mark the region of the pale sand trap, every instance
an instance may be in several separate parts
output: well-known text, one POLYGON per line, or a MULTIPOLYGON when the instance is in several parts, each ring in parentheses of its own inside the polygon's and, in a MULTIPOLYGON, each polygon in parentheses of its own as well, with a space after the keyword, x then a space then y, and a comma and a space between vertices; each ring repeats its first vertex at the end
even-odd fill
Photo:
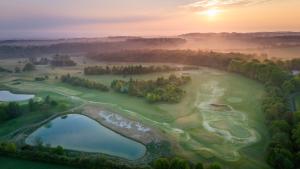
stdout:
POLYGON ((143 143, 144 144, 148 144, 152 142, 156 143, 161 141, 163 137, 162 136, 159 132, 149 127, 147 127, 143 124, 134 120, 127 118, 124 117, 114 112, 108 111, 99 106, 89 105, 85 107, 82 113, 82 114, 86 115, 96 120, 102 124, 103 125, 123 135, 143 143))
POLYGON ((138 122, 132 121, 121 116, 120 115, 105 111, 100 111, 99 114, 100 117, 104 118, 106 122, 116 126, 117 127, 131 129, 136 130, 142 132, 148 132, 152 129, 143 126, 140 122, 138 122))

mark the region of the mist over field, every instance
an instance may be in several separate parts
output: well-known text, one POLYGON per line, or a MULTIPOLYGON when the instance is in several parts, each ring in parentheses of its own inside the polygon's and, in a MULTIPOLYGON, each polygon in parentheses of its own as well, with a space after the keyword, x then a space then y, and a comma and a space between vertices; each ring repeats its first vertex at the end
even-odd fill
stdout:
POLYGON ((123 50, 163 49, 175 50, 176 49, 183 49, 224 52, 238 52, 251 54, 260 59, 266 59, 279 58, 283 59, 298 58, 300 49, 300 33, 294 32, 263 32, 259 33, 192 33, 175 36, 155 37, 118 36, 98 38, 86 38, 42 40, 8 40, 0 41, 0 57, 7 57, 11 56, 16 57, 27 57, 30 55, 53 55, 61 53, 70 54, 77 54, 98 53, 113 52, 123 50))

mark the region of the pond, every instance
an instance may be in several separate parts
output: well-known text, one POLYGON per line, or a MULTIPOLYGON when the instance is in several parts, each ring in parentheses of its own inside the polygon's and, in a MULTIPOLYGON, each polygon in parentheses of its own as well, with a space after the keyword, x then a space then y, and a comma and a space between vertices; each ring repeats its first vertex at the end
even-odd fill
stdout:
POLYGON ((23 101, 28 100, 34 97, 34 95, 26 94, 16 94, 12 93, 9 91, 0 91, 0 101, 5 102, 19 101, 23 101))
POLYGON ((97 153, 102 153, 114 156, 116 156, 131 160, 135 160, 145 155, 146 147, 140 143, 127 138, 103 126, 99 123, 89 117, 77 114, 68 114, 70 115, 58 117, 41 127, 34 132, 26 138, 25 143, 31 145, 38 145, 36 144, 50 145, 51 147, 55 147, 59 145, 66 149, 86 152, 97 153))

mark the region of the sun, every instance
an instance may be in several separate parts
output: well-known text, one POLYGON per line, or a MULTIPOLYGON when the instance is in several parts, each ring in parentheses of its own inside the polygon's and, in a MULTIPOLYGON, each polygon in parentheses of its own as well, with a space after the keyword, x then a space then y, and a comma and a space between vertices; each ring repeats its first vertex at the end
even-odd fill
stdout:
POLYGON ((206 15, 208 17, 213 17, 217 16, 220 12, 220 10, 215 8, 211 8, 213 9, 209 9, 203 12, 205 16, 206 15))

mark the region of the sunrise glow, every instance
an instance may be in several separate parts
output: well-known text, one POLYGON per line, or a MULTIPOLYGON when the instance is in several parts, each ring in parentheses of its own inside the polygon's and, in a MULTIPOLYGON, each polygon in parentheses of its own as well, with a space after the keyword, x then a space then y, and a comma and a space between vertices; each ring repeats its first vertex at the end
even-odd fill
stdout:
POLYGON ((221 10, 214 8, 210 9, 209 9, 203 12, 202 14, 203 14, 208 17, 216 17, 221 11, 221 10))

